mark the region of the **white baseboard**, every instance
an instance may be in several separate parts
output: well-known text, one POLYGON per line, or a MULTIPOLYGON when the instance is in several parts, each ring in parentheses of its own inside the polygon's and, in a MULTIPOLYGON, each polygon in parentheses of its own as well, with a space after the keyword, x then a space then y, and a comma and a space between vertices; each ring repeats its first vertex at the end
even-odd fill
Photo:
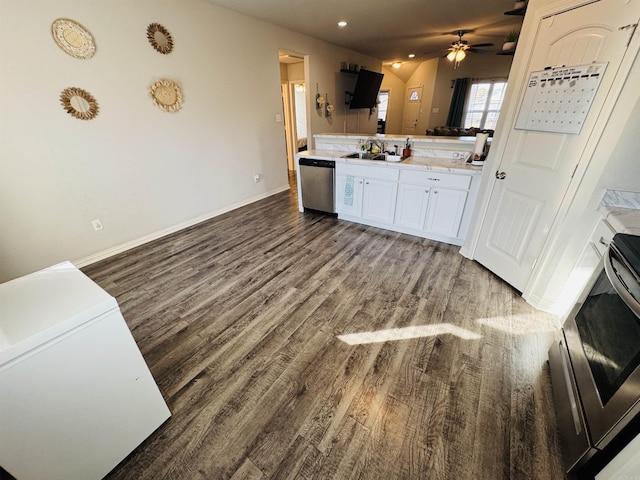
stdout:
POLYGON ((152 233, 110 248, 105 250, 71 262, 77 267, 81 268, 97 262, 160 238, 187 228, 228 212, 290 189, 288 185, 245 199, 240 202, 226 206, 222 208, 152 233))

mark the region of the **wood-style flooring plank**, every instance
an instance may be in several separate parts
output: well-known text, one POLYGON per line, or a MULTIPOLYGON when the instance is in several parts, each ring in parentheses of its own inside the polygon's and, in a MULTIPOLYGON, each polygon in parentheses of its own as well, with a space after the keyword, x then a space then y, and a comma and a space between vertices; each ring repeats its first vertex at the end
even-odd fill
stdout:
POLYGON ((243 207, 85 268, 84 272, 115 296, 173 416, 108 475, 107 479, 231 479, 235 480, 300 479, 563 479, 546 358, 554 320, 528 306, 518 293, 481 266, 458 255, 458 247, 339 220, 319 213, 299 213, 294 189, 243 207))

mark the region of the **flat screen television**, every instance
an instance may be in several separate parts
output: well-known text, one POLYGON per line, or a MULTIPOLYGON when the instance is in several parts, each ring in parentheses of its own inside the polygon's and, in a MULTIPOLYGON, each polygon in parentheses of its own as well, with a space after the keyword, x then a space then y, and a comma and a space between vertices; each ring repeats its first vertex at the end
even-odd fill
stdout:
POLYGON ((362 69, 359 72, 349 108, 351 109, 372 108, 376 106, 377 98, 384 74, 362 69))

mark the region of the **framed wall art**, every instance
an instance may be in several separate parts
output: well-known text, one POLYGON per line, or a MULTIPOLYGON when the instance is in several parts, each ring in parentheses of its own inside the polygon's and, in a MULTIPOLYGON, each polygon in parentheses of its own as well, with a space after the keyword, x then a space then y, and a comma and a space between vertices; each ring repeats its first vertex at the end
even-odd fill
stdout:
POLYGON ((167 29, 158 23, 151 23, 147 28, 147 37, 150 43, 157 52, 164 54, 169 54, 173 48, 173 41, 171 36, 167 29))
POLYGON ((70 19, 58 18, 52 24, 52 34, 55 41, 60 48, 66 53, 74 58, 83 59, 89 59, 95 54, 96 48, 93 37, 88 30, 78 23, 70 19))
POLYGON ((182 108, 183 102, 182 90, 176 83, 171 80, 165 79, 161 79, 152 84, 149 88, 149 93, 155 106, 166 112, 177 112, 182 108))
POLYGON ((64 89, 59 97, 62 105, 67 112, 74 117, 83 120, 89 120, 94 118, 98 113, 98 104, 94 97, 88 92, 80 88, 72 87, 64 89))

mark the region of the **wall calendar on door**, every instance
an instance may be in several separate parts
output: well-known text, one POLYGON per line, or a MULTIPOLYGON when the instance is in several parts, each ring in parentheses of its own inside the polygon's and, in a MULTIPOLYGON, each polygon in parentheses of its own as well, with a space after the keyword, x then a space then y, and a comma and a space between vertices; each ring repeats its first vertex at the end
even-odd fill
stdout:
POLYGON ((606 68, 608 62, 568 67, 556 67, 530 73, 527 88, 520 109, 515 128, 517 129, 569 134, 579 134, 583 125, 606 68))

